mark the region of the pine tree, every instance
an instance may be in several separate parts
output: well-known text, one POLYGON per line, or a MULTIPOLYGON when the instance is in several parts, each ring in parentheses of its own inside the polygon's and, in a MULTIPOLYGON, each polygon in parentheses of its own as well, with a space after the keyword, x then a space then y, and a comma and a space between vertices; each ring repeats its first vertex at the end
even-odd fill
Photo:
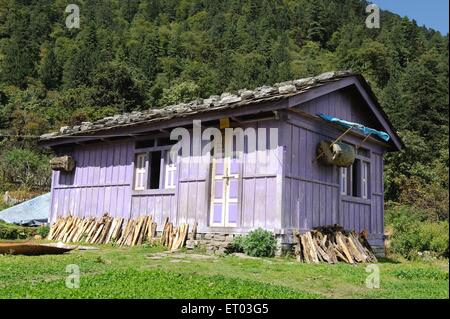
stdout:
POLYGON ((48 48, 48 52, 44 57, 40 71, 40 78, 42 82, 46 87, 48 89, 55 89, 60 85, 61 81, 62 73, 62 69, 59 64, 52 48, 48 48))
POLYGON ((27 82, 26 77, 34 75, 34 62, 38 59, 37 40, 32 38, 28 29, 30 18, 29 13, 25 7, 16 4, 10 11, 2 28, 8 33, 8 37, 3 39, 0 54, 3 58, 0 61, 0 80, 5 83, 23 87, 25 87, 27 82))
POLYGON ((271 55, 269 74, 269 81, 272 83, 289 80, 291 77, 290 58, 288 50, 289 44, 289 40, 287 35, 283 34, 278 41, 273 44, 271 55))
POLYGON ((91 84, 91 77, 98 60, 98 44, 96 36, 96 29, 90 25, 83 29, 77 37, 77 44, 65 64, 63 74, 63 82, 65 87, 68 88, 91 84))

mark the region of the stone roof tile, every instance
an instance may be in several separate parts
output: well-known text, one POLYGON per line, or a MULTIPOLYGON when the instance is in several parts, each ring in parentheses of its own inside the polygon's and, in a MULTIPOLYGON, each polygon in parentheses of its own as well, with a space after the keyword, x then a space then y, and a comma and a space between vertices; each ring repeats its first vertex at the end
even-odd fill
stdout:
POLYGON ((128 113, 105 117, 94 122, 82 122, 81 124, 70 127, 65 125, 57 132, 48 133, 41 136, 41 140, 47 140, 76 135, 84 135, 90 132, 96 132, 115 127, 132 125, 134 123, 140 123, 157 119, 159 118, 164 119, 207 111, 222 110, 229 107, 237 107, 275 98, 281 98, 303 93, 307 90, 327 82, 337 80, 343 77, 354 75, 349 71, 334 71, 324 73, 317 76, 299 79, 278 83, 273 86, 262 86, 252 90, 245 89, 239 90, 236 94, 225 92, 220 95, 213 95, 205 99, 197 99, 188 103, 181 103, 174 105, 169 105, 162 108, 154 108, 142 111, 135 111, 128 113))

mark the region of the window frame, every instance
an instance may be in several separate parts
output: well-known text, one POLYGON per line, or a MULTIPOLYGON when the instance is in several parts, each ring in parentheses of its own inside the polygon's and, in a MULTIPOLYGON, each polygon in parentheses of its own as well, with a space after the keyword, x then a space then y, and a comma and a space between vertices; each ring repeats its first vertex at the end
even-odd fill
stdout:
POLYGON ((370 183, 369 185, 370 179, 370 162, 361 160, 361 198, 365 199, 369 199, 370 187, 370 183))
POLYGON ((355 156, 355 160, 353 164, 347 167, 340 167, 339 174, 339 191, 341 196, 345 196, 354 199, 370 200, 370 187, 371 175, 370 168, 371 164, 370 159, 370 152, 371 151, 367 150, 368 157, 360 155, 359 154, 355 156), (355 175, 353 172, 355 169, 355 175))
POLYGON ((137 191, 139 191, 147 189, 148 170, 147 168, 148 166, 147 153, 140 152, 135 154, 134 177, 133 189, 137 191), (140 167, 138 167, 138 164, 144 164, 140 167), (143 183, 138 183, 141 182, 143 183))
POLYGON ((160 146, 155 143, 156 145, 152 147, 140 148, 135 148, 134 167, 134 172, 135 180, 133 184, 133 191, 140 192, 154 192, 173 191, 176 189, 176 185, 178 181, 178 177, 174 176, 178 173, 178 166, 176 162, 172 164, 171 171, 172 172, 173 185, 168 185, 172 187, 167 187, 166 176, 166 166, 167 156, 169 156, 172 145, 162 145, 160 146), (157 188, 150 188, 151 162, 155 152, 160 152, 160 164, 159 187, 157 188), (145 157, 144 188, 136 188, 137 183, 136 178, 136 171, 137 157, 142 155, 146 156, 145 157))
POLYGON ((175 158, 175 162, 171 162, 170 157, 170 149, 169 151, 165 151, 163 157, 165 156, 164 167, 164 172, 163 176, 164 182, 164 189, 175 189, 176 187, 177 180, 176 175, 178 170, 177 167, 176 160, 175 158), (169 184, 169 180, 168 176, 170 176, 170 182, 169 184))
POLYGON ((340 194, 343 195, 348 195, 348 170, 349 172, 348 167, 340 167, 340 194))

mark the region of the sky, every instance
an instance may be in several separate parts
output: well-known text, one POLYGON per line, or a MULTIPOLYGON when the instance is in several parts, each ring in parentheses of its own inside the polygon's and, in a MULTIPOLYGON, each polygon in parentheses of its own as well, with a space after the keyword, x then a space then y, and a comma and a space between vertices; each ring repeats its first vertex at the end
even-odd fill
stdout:
POLYGON ((424 25, 441 32, 444 35, 448 33, 449 29, 449 0, 371 0, 371 2, 378 5, 383 10, 388 10, 402 16, 406 16, 417 21, 418 26, 424 25))

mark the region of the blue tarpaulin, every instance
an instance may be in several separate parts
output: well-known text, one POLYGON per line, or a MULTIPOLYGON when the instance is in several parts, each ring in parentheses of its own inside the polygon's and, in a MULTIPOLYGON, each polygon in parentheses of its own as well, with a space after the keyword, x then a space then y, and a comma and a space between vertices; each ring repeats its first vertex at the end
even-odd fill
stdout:
POLYGON ((50 193, 46 193, 37 197, 4 210, 0 212, 0 220, 10 223, 29 226, 35 226, 47 223, 50 211, 50 204, 51 198, 50 193))
POLYGON ((390 138, 389 134, 383 131, 379 131, 362 125, 362 124, 351 122, 330 116, 330 115, 319 113, 317 115, 326 121, 335 123, 341 126, 348 128, 353 128, 360 131, 365 135, 375 135, 388 142, 390 138))

